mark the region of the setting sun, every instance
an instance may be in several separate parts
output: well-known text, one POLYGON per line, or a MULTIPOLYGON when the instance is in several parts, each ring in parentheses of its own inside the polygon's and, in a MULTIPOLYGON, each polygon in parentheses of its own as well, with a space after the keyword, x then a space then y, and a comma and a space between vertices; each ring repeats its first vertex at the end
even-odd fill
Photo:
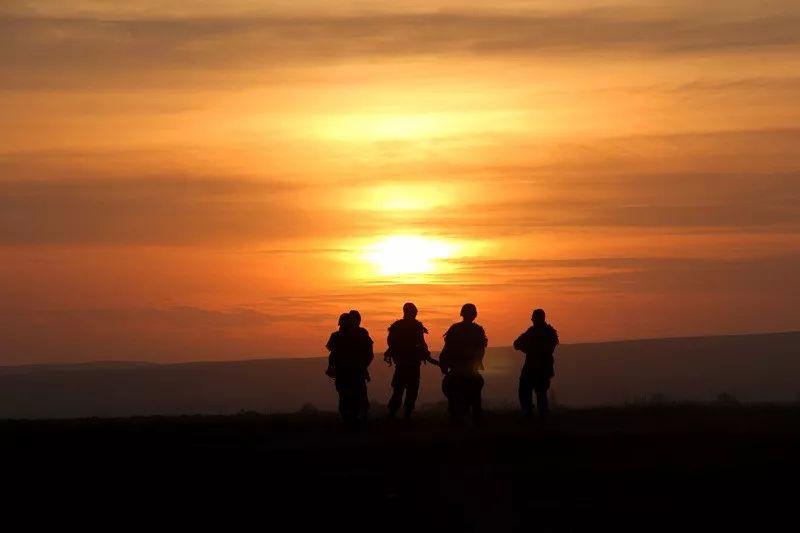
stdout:
POLYGON ((455 250, 455 246, 441 240, 418 236, 394 236, 383 239, 369 248, 366 255, 367 259, 376 267, 381 275, 391 276, 435 273, 438 268, 437 264, 440 260, 452 257, 455 250))
POLYGON ((536 307, 544 307, 570 342, 799 329, 800 218, 795 204, 800 184, 800 98, 800 2, 676 2, 440 1, 358 2, 230 0, 72 0, 6 0, 0 4, 3 43, 0 112, 0 364, 60 363, 101 358, 163 362, 323 355, 323 340, 343 310, 358 309, 367 327, 384 329, 405 301, 417 301, 435 351, 461 303, 474 302, 493 346, 509 346, 536 307))

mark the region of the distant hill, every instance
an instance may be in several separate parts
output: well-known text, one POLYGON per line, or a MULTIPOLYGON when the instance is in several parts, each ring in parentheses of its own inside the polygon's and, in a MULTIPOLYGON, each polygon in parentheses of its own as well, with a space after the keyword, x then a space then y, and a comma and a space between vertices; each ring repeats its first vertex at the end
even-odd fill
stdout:
POLYGON ((34 364, 7 366, 0 366, 0 376, 5 375, 14 375, 45 372, 62 372, 81 371, 93 369, 117 369, 138 368, 157 365, 157 363, 138 361, 94 361, 92 362, 65 364, 34 364))
MULTIPOLYGON (((336 399, 332 384, 323 374, 325 359, 305 358, 163 364, 132 362, 107 362, 71 365, 32 365, 0 367, 0 418, 78 417, 208 413, 221 414, 247 410, 267 412, 290 412, 308 403, 325 410, 336 408, 336 399)), ((647 401, 712 401, 723 392, 743 402, 787 402, 800 400, 800 332, 645 340, 565 345, 558 348, 554 389, 556 401, 567 406, 592 406, 647 401)), ((516 384, 522 355, 509 347, 488 349, 485 396, 488 405, 514 406, 516 399, 516 384)), ((370 395, 378 413, 387 399, 391 371, 378 356, 371 369, 370 395)), ((442 401, 440 372, 434 366, 423 367, 422 404, 442 401)))

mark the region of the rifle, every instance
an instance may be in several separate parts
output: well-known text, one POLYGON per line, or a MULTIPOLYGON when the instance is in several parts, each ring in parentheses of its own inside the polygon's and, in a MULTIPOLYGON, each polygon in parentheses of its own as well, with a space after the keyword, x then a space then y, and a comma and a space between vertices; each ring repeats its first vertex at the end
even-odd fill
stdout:
POLYGON ((428 354, 423 360, 424 362, 429 363, 435 366, 439 367, 441 366, 439 361, 435 359, 428 354))

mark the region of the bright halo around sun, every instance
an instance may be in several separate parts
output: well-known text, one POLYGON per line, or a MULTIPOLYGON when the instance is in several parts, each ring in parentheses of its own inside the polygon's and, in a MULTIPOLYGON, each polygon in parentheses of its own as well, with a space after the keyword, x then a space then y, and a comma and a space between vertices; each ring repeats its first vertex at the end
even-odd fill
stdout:
POLYGON ((365 256, 376 268, 379 274, 386 276, 409 276, 431 274, 441 271, 441 261, 453 257, 456 247, 446 241, 420 236, 393 236, 382 239, 368 248, 365 256))

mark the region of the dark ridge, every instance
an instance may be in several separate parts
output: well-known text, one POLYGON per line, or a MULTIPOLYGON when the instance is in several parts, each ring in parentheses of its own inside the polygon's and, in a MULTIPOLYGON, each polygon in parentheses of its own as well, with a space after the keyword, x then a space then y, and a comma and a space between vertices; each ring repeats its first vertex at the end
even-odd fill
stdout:
MULTIPOLYGON (((323 374, 326 365, 322 357, 315 357, 167 364, 137 363, 109 363, 74 365, 7 367, 0 368, 0 418, 41 418, 60 417, 204 414, 229 414, 244 410, 263 412, 293 412, 308 404, 322 410, 335 410, 336 396, 330 381, 323 374)), ((800 332, 644 340, 560 345, 556 353, 556 376, 552 386, 556 402, 574 407, 674 401, 713 402, 722 397, 740 402, 794 402, 800 398, 800 332)), ((515 406, 517 381, 522 355, 509 348, 495 347, 487 350, 485 399, 490 408, 515 406)), ((368 389, 374 408, 381 409, 389 397, 390 369, 378 358, 369 369, 373 377, 368 389)), ((429 364, 423 367, 420 403, 435 403, 442 400, 440 371, 429 364)))

